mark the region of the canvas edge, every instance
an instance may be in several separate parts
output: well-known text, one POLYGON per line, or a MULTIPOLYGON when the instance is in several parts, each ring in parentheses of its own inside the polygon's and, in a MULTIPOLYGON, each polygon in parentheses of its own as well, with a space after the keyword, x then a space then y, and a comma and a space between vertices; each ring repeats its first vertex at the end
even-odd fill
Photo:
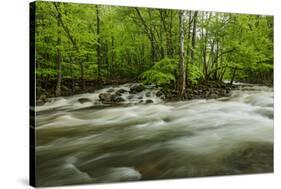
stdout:
POLYGON ((35 101, 36 97, 35 78, 35 20, 36 6, 36 2, 31 2, 29 5, 29 43, 30 41, 29 50, 29 72, 30 70, 29 77, 29 129, 29 185, 35 187, 36 187, 36 175, 35 144, 35 101))

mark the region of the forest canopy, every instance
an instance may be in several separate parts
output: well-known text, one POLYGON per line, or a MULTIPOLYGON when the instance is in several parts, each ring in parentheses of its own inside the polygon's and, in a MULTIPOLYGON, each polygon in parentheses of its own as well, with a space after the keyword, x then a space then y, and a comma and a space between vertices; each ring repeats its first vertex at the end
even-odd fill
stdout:
POLYGON ((85 4, 46 2, 39 2, 33 8, 36 14, 35 25, 36 71, 37 90, 38 94, 46 93, 50 96, 58 96, 81 91, 86 91, 101 85, 107 84, 138 81, 148 84, 153 84, 177 90, 179 95, 187 88, 209 80, 216 81, 233 80, 254 83, 272 84, 273 80, 273 17, 269 16, 182 10, 169 10, 165 9, 125 7, 85 4))

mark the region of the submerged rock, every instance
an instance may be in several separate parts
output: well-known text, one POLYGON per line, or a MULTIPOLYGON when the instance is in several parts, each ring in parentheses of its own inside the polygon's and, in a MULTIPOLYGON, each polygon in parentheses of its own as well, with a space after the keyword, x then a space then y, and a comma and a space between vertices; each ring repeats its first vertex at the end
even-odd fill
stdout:
POLYGON ((122 94, 129 91, 125 90, 126 89, 120 89, 117 91, 115 92, 118 93, 122 94))
POLYGON ((111 88, 106 91, 108 92, 114 92, 114 89, 111 88))
POLYGON ((118 102, 123 102, 126 100, 120 96, 116 94, 115 94, 111 96, 111 101, 115 103, 115 102, 120 103, 118 102))
POLYGON ((126 89, 118 89, 120 90, 116 91, 116 94, 120 96, 124 93, 129 91, 125 90, 126 89))
POLYGON ((91 102, 91 100, 87 98, 79 98, 78 100, 81 104, 89 102, 91 102))
POLYGON ((134 96, 132 95, 130 95, 126 98, 129 99, 133 99, 134 96))
POLYGON ((146 103, 153 103, 153 100, 149 99, 144 102, 146 103))
POLYGON ((146 92, 145 95, 147 97, 151 97, 151 92, 146 92))

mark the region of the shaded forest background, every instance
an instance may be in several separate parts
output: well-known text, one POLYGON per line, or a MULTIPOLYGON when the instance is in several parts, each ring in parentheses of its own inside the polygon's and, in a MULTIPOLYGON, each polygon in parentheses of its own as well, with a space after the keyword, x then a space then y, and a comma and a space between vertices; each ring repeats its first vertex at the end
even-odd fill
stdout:
POLYGON ((220 82, 224 80, 257 83, 269 85, 273 85, 273 16, 268 16, 192 11, 126 7, 67 3, 37 2, 33 8, 36 14, 35 24, 36 70, 36 86, 37 98, 44 94, 48 97, 66 95, 90 91, 100 88, 105 85, 118 84, 128 82, 142 82, 146 84, 154 84, 166 88, 174 89, 180 97, 186 89, 208 81, 220 82))

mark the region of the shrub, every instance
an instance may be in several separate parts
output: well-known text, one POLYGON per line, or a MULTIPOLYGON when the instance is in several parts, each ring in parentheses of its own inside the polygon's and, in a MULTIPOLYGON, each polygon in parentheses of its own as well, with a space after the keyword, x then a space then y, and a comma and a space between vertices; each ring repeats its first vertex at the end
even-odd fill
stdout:
POLYGON ((199 84, 198 83, 201 78, 203 78, 203 74, 197 66, 193 64, 188 64, 186 68, 187 70, 187 78, 190 82, 193 85, 199 84))
POLYGON ((174 59, 165 58, 155 63, 153 67, 149 70, 144 72, 140 77, 144 82, 146 84, 155 84, 159 86, 164 86, 171 85, 176 79, 175 75, 177 72, 177 61, 174 59))

